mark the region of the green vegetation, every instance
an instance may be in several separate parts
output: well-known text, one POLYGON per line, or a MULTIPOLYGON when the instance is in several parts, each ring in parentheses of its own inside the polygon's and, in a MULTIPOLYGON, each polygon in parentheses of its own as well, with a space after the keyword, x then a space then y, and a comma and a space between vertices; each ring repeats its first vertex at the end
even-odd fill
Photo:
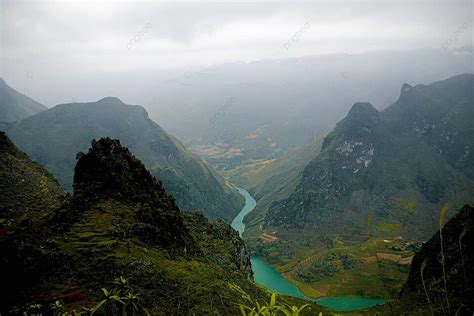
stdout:
MULTIPOLYGON (((26 189, 31 187, 32 193, 25 197, 25 206, 44 205, 56 186, 59 198, 47 208, 40 207, 36 221, 35 213, 28 214, 35 225, 21 217, 22 212, 2 213, 0 231, 8 230, 10 234, 0 236, 4 259, 0 263, 1 278, 5 281, 0 288, 3 299, 0 304, 0 313, 20 304, 49 306, 52 296, 67 303, 68 312, 88 308, 96 302, 101 302, 99 313, 121 308, 140 308, 139 303, 152 314, 180 314, 185 311, 191 314, 234 314, 239 312, 239 304, 247 303, 249 298, 253 300, 265 300, 270 296, 267 291, 253 283, 249 257, 244 243, 236 231, 224 222, 210 223, 203 214, 182 212, 160 182, 156 180, 134 156, 116 140, 108 138, 92 142, 92 148, 86 153, 80 153, 75 170, 74 195, 70 200, 53 179, 49 182, 32 181, 37 172, 47 174, 43 169, 30 161, 11 144, 2 133, 2 149, 0 158, 9 157, 10 153, 21 158, 5 166, 0 183, 10 184, 17 176, 26 189), (122 277, 112 284, 109 280, 120 276, 133 281, 135 291, 125 291, 127 284, 122 277), (17 167, 31 164, 31 175, 19 177, 23 171, 17 167), (14 214, 21 218, 11 226, 14 214), (107 289, 121 287, 122 291, 107 289), (43 190, 45 184, 49 190, 43 190)), ((2 205, 15 202, 15 191, 2 197, 2 205)), ((304 301, 291 298, 281 298, 286 303, 294 302, 298 304, 304 301)))
POLYGON ((104 294, 104 298, 92 309, 92 315, 102 308, 106 316, 115 314, 122 315, 133 316, 137 314, 144 314, 149 315, 148 311, 142 305, 140 301, 140 294, 135 292, 129 284, 127 279, 121 276, 121 277, 115 279, 114 283, 116 287, 110 291, 105 288, 101 289, 104 294))
MULTIPOLYGON (((113 280, 114 287, 111 291, 102 287, 103 299, 97 303, 93 308, 83 307, 79 311, 75 310, 69 310, 61 300, 55 300, 51 303, 47 305, 37 304, 33 304, 23 307, 14 307, 10 312, 15 314, 20 313, 26 315, 40 316, 44 315, 63 316, 90 316, 98 314, 108 316, 118 315, 122 316, 151 315, 141 303, 140 294, 135 292, 133 288, 129 284, 127 279, 122 276, 113 280)), ((257 302, 254 302, 255 307, 239 304, 240 310, 243 316, 275 316, 279 315, 288 316, 297 316, 302 315, 304 309, 312 310, 312 304, 306 304, 299 307, 288 304, 276 304, 277 293, 272 293, 270 297, 270 301, 261 305, 257 302)), ((249 296, 247 299, 252 302, 249 296)), ((318 313, 321 316, 322 312, 318 313)))
POLYGON ((255 302, 255 306, 251 307, 244 305, 240 305, 242 316, 275 316, 279 315, 292 316, 297 316, 301 315, 302 311, 310 306, 308 303, 300 307, 287 305, 278 305, 276 302, 276 295, 277 294, 273 293, 269 302, 265 302, 265 304, 261 305, 257 302, 255 302))
POLYGON ((376 229, 379 236, 395 237, 395 235, 400 233, 400 230, 401 228, 399 224, 385 223, 380 223, 377 227, 377 229, 376 229))
POLYGON ((32 315, 39 316, 45 315, 62 316, 91 316, 97 314, 108 316, 118 315, 123 316, 149 315, 147 310, 141 303, 140 294, 135 292, 125 277, 121 276, 113 281, 114 287, 111 291, 102 287, 103 299, 97 303, 93 308, 83 307, 79 311, 75 310, 68 310, 61 300, 55 300, 51 303, 46 305, 38 304, 32 304, 23 308, 19 307, 14 307, 10 312, 14 314, 32 315))
POLYGON ((271 264, 290 281, 296 285, 306 295, 312 297, 354 295, 358 296, 392 298, 397 296, 408 275, 411 259, 418 244, 396 238, 386 239, 378 237, 374 237, 363 242, 359 241, 329 240, 320 237, 312 239, 306 238, 297 239, 280 236, 281 240, 260 244, 253 246, 259 256, 271 264), (292 249, 292 256, 281 256, 280 253, 287 253, 287 249, 292 249), (306 243, 313 246, 308 250, 306 243))

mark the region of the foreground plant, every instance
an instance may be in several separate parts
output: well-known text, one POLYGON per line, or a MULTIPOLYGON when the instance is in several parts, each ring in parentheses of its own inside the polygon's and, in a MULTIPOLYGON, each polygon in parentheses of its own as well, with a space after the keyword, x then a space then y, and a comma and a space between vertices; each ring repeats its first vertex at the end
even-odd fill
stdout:
POLYGON ((442 260, 442 265, 444 284, 445 292, 445 296, 447 305, 448 313, 451 314, 450 309, 450 305, 448 296, 447 283, 445 265, 445 260, 443 242, 442 230, 443 226, 444 219, 446 216, 449 209, 449 202, 445 203, 441 210, 439 217, 439 224, 440 244, 442 260))
POLYGON ((106 288, 101 289, 104 295, 104 299, 97 304, 92 313, 93 314, 94 314, 103 307, 106 316, 112 316, 114 313, 115 308, 116 304, 117 303, 122 306, 126 305, 125 304, 121 299, 117 290, 108 291, 106 288))
POLYGON ((92 314, 103 308, 105 315, 114 315, 114 311, 118 311, 118 315, 125 316, 133 316, 141 312, 144 314, 149 315, 148 311, 141 305, 140 298, 140 294, 134 292, 127 279, 121 276, 113 281, 115 287, 112 291, 108 291, 106 288, 102 288, 105 298, 100 302, 96 306, 93 310, 92 314))
POLYGON ((241 310, 242 316, 275 316, 279 315, 292 316, 298 316, 303 310, 309 306, 309 304, 306 304, 300 307, 287 305, 288 304, 282 305, 276 305, 276 294, 272 293, 271 297, 270 302, 265 302, 265 305, 261 305, 257 302, 254 303, 257 306, 251 307, 244 305, 239 305, 241 310))
POLYGON ((469 229, 468 226, 463 226, 463 229, 459 237, 459 245, 461 260, 463 272, 465 287, 466 291, 468 286, 467 281, 466 273, 465 269, 464 258, 462 247, 462 241, 465 235, 469 229))
POLYGON ((94 308, 88 308, 84 307, 79 311, 73 310, 70 312, 65 311, 65 307, 60 300, 56 300, 48 306, 44 306, 40 304, 34 304, 30 305, 25 308, 15 309, 12 313, 17 314, 22 310, 21 314, 25 316, 41 316, 45 315, 62 316, 91 316, 102 311, 101 315, 110 316, 124 316, 149 315, 148 311, 141 303, 140 294, 135 292, 129 284, 128 280, 122 276, 115 279, 114 282, 115 287, 110 291, 106 288, 101 288, 104 297, 94 308))
POLYGON ((431 314, 434 315, 433 307, 432 306, 429 296, 426 286, 424 276, 424 271, 426 267, 427 260, 426 259, 422 262, 421 269, 421 277, 422 283, 425 293, 429 306, 430 306, 431 314))

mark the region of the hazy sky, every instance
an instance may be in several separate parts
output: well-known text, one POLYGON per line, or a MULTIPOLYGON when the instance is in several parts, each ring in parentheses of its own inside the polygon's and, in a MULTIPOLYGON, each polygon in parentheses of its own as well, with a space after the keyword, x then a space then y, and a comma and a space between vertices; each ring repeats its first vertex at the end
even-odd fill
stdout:
POLYGON ((32 77, 45 80, 51 77, 93 76, 106 73, 175 68, 188 69, 230 62, 245 62, 264 59, 276 59, 309 55, 340 53, 357 53, 375 50, 408 50, 422 48, 441 48, 443 44, 453 48, 472 44, 472 1, 443 0, 439 1, 315 1, 311 3, 239 2, 214 2, 210 3, 138 1, 130 2, 95 1, 1 1, 1 16, 0 75, 22 86, 22 81, 32 77))
MULTIPOLYGON (((472 1, 367 1, 363 2, 331 1, 312 3, 219 3, 133 2, 88 2, 78 1, 36 2, 2 1, 1 41, 2 65, 8 67, 50 67, 59 71, 79 71, 174 67, 297 56, 339 52, 350 53, 381 49, 408 49, 440 46, 465 23, 472 21, 472 1)), ((468 44, 472 37, 472 31, 458 35, 456 46, 468 44)))

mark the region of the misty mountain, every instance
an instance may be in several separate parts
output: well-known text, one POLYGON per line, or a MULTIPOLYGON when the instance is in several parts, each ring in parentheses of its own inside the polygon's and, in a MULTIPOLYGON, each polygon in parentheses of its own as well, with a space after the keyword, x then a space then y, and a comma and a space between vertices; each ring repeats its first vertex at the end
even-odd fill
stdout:
POLYGON ((164 183, 165 188, 172 193, 180 207, 188 211, 201 210, 211 218, 231 221, 243 203, 242 198, 235 189, 198 157, 190 151, 175 138, 167 133, 149 118, 144 108, 125 104, 117 98, 108 97, 94 103, 82 103, 62 104, 6 127, 6 132, 13 141, 33 159, 55 175, 61 184, 69 191, 71 191, 76 152, 85 150, 92 139, 108 136, 120 138, 124 145, 130 147, 145 164, 152 174, 164 183))
POLYGON ((22 94, 18 92, 12 88, 0 77, 0 122, 14 122, 23 119, 47 109, 47 107, 22 94))
POLYGON ((426 85, 402 85, 400 97, 394 104, 380 112, 368 103, 355 103, 344 120, 338 123, 335 129, 325 137, 320 154, 305 167, 301 181, 289 198, 274 202, 265 217, 263 224, 265 230, 292 231, 308 230, 329 236, 343 232, 355 235, 366 234, 369 217, 373 218, 373 226, 389 223, 400 227, 400 234, 413 237, 426 237, 433 233, 437 219, 435 211, 446 201, 451 201, 455 206, 472 201, 474 194, 474 182, 472 177, 474 166, 472 151, 474 147, 474 131, 472 127, 474 116, 474 75, 467 74, 426 85))
MULTIPOLYGON (((347 55, 346 54, 256 61, 249 63, 230 63, 202 69, 186 69, 167 80, 158 77, 154 85, 144 83, 130 98, 144 104, 153 119, 214 165, 228 169, 236 166, 249 159, 266 159, 279 157, 288 151, 310 142, 326 134, 346 115, 354 101, 370 102, 379 110, 385 108, 397 100, 400 87, 403 83, 431 82, 472 70, 471 49, 462 51, 436 49, 405 52, 384 51, 347 55)), ((153 76, 145 76, 147 82, 153 81, 153 76)))

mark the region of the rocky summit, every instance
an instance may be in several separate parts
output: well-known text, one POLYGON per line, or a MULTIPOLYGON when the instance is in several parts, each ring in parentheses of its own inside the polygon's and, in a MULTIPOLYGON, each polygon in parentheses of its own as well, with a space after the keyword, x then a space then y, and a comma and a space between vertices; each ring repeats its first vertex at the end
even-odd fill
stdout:
POLYGON ((439 209, 444 201, 451 201, 458 207, 467 202, 472 202, 474 183, 472 179, 474 135, 467 121, 473 110, 472 95, 474 75, 462 75, 428 85, 402 86, 400 99, 381 113, 368 103, 355 103, 346 118, 337 124, 336 128, 325 137, 320 153, 304 168, 301 181, 289 198, 273 202, 263 222, 268 229, 283 227, 287 229, 312 229, 326 235, 348 232, 352 234, 365 234, 367 230, 367 217, 373 217, 373 226, 388 223, 397 225, 404 236, 428 238, 436 228, 436 214, 432 211, 439 209))

